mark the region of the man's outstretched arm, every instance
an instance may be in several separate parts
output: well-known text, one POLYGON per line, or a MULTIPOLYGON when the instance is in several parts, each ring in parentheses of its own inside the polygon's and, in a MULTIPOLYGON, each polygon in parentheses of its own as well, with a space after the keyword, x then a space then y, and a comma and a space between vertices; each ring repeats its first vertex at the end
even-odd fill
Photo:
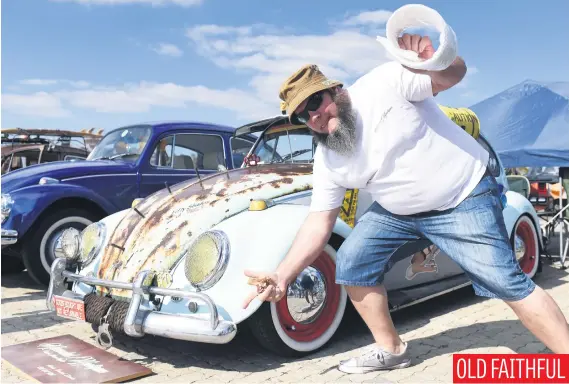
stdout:
POLYGON ((457 56, 453 63, 447 68, 441 71, 433 71, 419 70, 406 67, 409 70, 416 73, 428 75, 431 78, 432 92, 435 97, 439 93, 449 89, 458 84, 464 77, 466 75, 467 69, 465 62, 461 57, 457 56))

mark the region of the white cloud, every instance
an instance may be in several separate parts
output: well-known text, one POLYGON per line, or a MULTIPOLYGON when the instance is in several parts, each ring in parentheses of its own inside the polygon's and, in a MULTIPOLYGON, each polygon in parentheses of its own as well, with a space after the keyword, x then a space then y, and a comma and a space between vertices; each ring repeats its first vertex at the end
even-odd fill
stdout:
POLYGON ((13 94, 2 94, 2 109, 13 113, 27 115, 46 117, 64 117, 70 115, 70 112, 62 107, 60 98, 52 94, 44 92, 39 92, 27 95, 13 94))
POLYGON ((102 113, 141 113, 149 111, 154 107, 179 108, 186 108, 191 104, 196 104, 230 110, 236 113, 239 118, 248 119, 259 119, 274 113, 268 105, 246 91, 232 88, 222 89, 213 89, 203 86, 184 86, 171 83, 159 83, 141 82, 137 84, 129 84, 113 87, 93 87, 81 90, 73 89, 61 90, 49 93, 45 92, 40 92, 32 94, 3 94, 2 109, 13 113, 49 117, 62 117, 69 116, 72 109, 86 109, 102 113))
POLYGON ((67 81, 72 87, 77 88, 86 88, 90 86, 90 83, 86 81, 67 81))
POLYGON ((176 5, 186 7, 197 6, 202 4, 204 0, 50 0, 56 2, 73 2, 78 3, 84 5, 112 5, 135 4, 148 4, 153 6, 176 5))
POLYGON ((317 34, 303 35, 288 33, 266 25, 239 26, 199 25, 188 29, 185 34, 192 42, 199 53, 208 58, 221 68, 230 69, 250 76, 250 91, 260 100, 270 103, 277 113, 279 104, 278 90, 282 82, 302 65, 313 63, 318 65, 325 75, 348 83, 364 73, 388 60, 384 48, 375 40, 376 34, 365 34, 341 25, 372 24, 380 25, 385 23, 391 13, 387 11, 363 12, 340 23, 340 28, 334 27, 335 31, 327 34, 317 34))
MULTIPOLYGON (((172 108, 185 108, 195 104, 233 111, 238 118, 246 120, 259 119, 280 114, 278 92, 283 81, 302 65, 316 63, 328 77, 338 79, 348 84, 367 71, 387 61, 386 53, 373 34, 365 34, 345 26, 330 26, 333 31, 329 33, 304 35, 296 34, 263 23, 246 26, 200 25, 187 29, 186 35, 198 52, 220 68, 233 71, 240 76, 248 76, 248 87, 244 89, 231 88, 213 89, 204 85, 182 85, 171 83, 158 83, 142 82, 134 84, 95 86, 85 82, 74 82, 66 80, 57 81, 66 88, 42 94, 45 99, 44 116, 55 116, 69 110, 86 109, 104 113, 140 113, 150 111, 153 107, 172 108)), ((347 18, 345 24, 353 25, 360 23, 377 27, 386 21, 388 11, 366 12, 347 18)), ((38 98, 38 94, 26 95, 9 94, 4 96, 19 101, 18 105, 25 105, 26 97, 33 101, 38 98)), ((14 104, 3 104, 4 109, 15 111, 14 104)), ((177 50, 165 48, 171 53, 177 50)))
POLYGON ((58 80, 50 79, 25 79, 18 82, 23 85, 44 86, 49 85, 53 85, 57 84, 58 80))
POLYGON ((26 79, 19 81, 19 84, 31 86, 49 86, 61 84, 66 84, 70 85, 75 88, 85 88, 91 85, 90 83, 82 80, 78 81, 69 80, 55 79, 26 79))
POLYGON ((371 25, 380 24, 386 24, 392 13, 391 11, 381 10, 374 11, 366 11, 362 12, 357 15, 347 18, 342 24, 350 26, 361 25, 366 25, 373 24, 371 25))
POLYGON ((176 46, 177 45, 166 43, 161 43, 156 47, 152 48, 155 52, 161 55, 176 57, 180 57, 183 53, 181 49, 176 46))
POLYGON ((153 107, 185 108, 190 102, 232 110, 241 115, 244 111, 246 115, 253 114, 258 102, 245 92, 237 89, 224 89, 220 90, 212 89, 202 86, 184 86, 171 83, 156 83, 142 82, 138 84, 128 84, 121 87, 102 87, 79 91, 60 91, 55 94, 70 105, 79 108, 91 109, 103 113, 137 113, 149 111, 153 107))

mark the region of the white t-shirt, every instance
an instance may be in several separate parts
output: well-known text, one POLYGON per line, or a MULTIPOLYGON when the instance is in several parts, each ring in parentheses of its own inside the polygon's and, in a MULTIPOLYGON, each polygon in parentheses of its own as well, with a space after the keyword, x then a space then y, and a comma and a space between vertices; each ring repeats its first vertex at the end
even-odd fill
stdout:
POLYGON ((485 172, 489 156, 487 151, 470 135, 450 120, 438 106, 432 94, 431 78, 427 75, 415 74, 396 62, 390 62, 379 66, 360 78, 351 86, 347 88, 354 108, 357 112, 357 147, 352 156, 346 158, 319 144, 314 158, 313 191, 310 211, 330 210, 341 206, 346 189, 356 188, 368 191, 374 200, 387 210, 395 214, 405 215, 436 210, 443 210, 455 207, 473 190, 485 172))

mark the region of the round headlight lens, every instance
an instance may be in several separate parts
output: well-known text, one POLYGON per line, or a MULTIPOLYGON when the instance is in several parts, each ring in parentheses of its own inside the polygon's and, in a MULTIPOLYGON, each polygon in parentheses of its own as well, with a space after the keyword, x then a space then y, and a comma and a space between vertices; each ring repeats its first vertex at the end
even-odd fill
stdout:
POLYGON ((61 236, 61 250, 64 257, 70 260, 75 261, 79 257, 80 243, 80 232, 75 228, 71 227, 64 230, 61 236))
POLYGON ((185 274, 187 279, 193 286, 200 290, 206 290, 215 284, 222 276, 227 266, 229 255, 229 241, 227 235, 223 232, 215 230, 206 232, 197 237, 195 241, 188 248, 185 255, 185 274))
POLYGON ((79 259, 83 265, 89 264, 94 258, 100 250, 105 238, 106 234, 106 226, 100 222, 96 222, 86 227, 81 234, 81 251, 79 259))

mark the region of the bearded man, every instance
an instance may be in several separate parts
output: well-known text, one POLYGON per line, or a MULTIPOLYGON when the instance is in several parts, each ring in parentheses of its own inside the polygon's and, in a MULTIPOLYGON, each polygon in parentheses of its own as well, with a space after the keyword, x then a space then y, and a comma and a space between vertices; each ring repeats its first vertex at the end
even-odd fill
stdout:
MULTIPOLYGON (((421 71, 407 68, 396 62, 389 62, 374 68, 345 90, 342 83, 327 79, 315 65, 304 66, 286 80, 281 88, 280 96, 292 123, 304 123, 313 131, 318 143, 314 161, 313 192, 309 214, 300 229, 286 257, 273 273, 246 272, 246 276, 270 279, 273 283, 260 293, 254 291, 244 302, 245 307, 254 299, 277 301, 285 295, 287 285, 320 254, 329 239, 347 188, 357 188, 369 191, 375 200, 339 249, 336 258, 336 282, 344 286, 354 306, 369 328, 375 341, 371 351, 340 363, 339 370, 349 373, 361 373, 382 369, 404 368, 411 364, 410 351, 398 335, 390 316, 386 292, 382 282, 391 255, 404 244, 427 238, 461 266, 472 282, 477 295, 501 299, 508 304, 527 328, 555 353, 569 353, 569 328, 565 318, 553 299, 521 270, 511 247, 503 217, 498 185, 487 169, 488 153, 473 137, 459 127, 443 113, 433 97, 458 84, 466 74, 466 64, 459 56, 447 69, 440 71, 421 71)), ((400 48, 417 52, 422 59, 429 59, 435 51, 429 38, 405 34, 399 40, 400 48)))

